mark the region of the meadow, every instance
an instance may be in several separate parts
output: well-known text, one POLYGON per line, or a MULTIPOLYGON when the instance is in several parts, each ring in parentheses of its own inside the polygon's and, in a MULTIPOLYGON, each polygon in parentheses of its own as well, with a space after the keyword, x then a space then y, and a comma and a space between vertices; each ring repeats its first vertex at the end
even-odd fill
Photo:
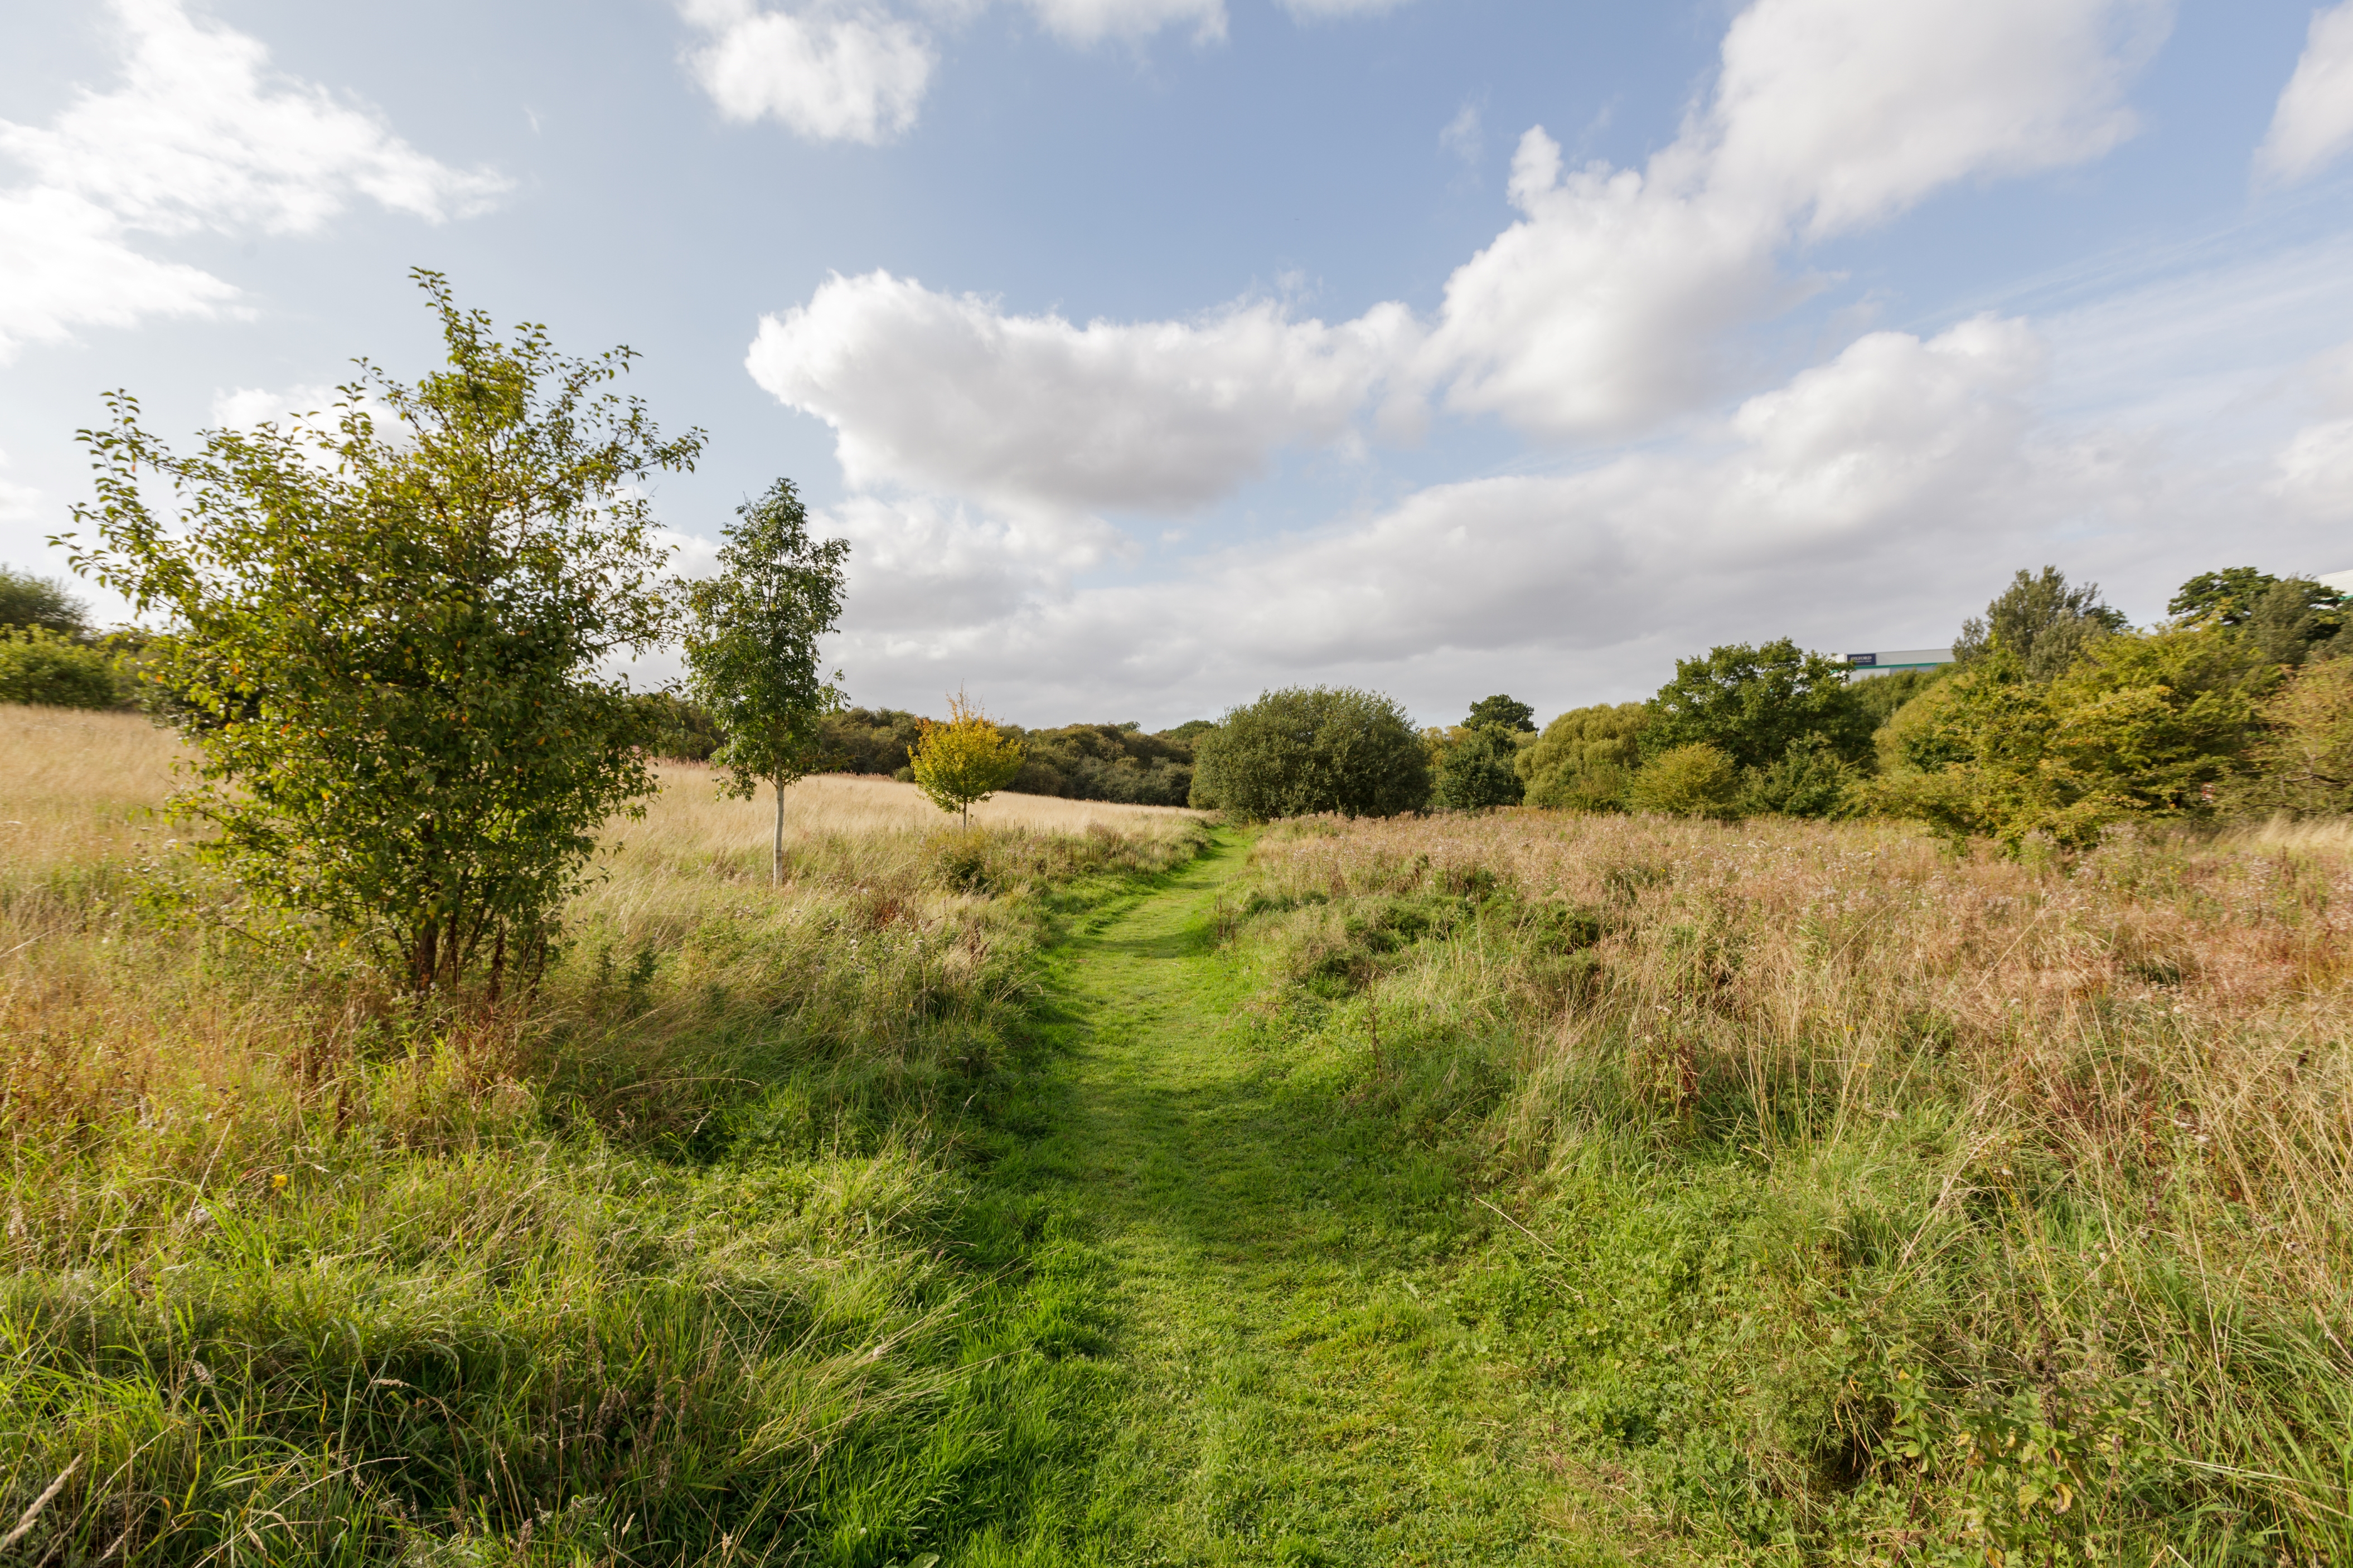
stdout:
POLYGON ((568 949, 532 997, 437 1012, 388 997, 328 944, 291 951, 184 854, 154 808, 171 786, 172 738, 133 715, 0 708, 0 1116, 8 1142, 0 1337, 0 1532, 25 1562, 871 1562, 1021 1519, 1024 1479, 1054 1425, 1026 1417, 1025 1367, 1058 1329, 1055 1287, 1026 1266, 1035 1225, 973 1193, 957 1151, 1023 1017, 1039 946, 1092 896, 1192 858, 1202 834, 1191 814, 1060 802, 998 802, 958 834, 905 786, 850 779, 807 780, 794 793, 788 886, 768 888, 765 804, 720 803, 702 769, 672 768, 645 819, 615 824, 608 875, 567 912, 568 949))
POLYGON ((1081 1564, 1444 1563, 2327 1563, 2353 1557, 2353 830, 2338 821, 2116 831, 2089 852, 1955 853, 1908 825, 1506 811, 1219 828, 1177 811, 999 795, 962 833, 905 784, 826 776, 787 795, 787 885, 767 886, 768 805, 721 800, 705 769, 671 763, 644 819, 613 824, 605 876, 567 910, 565 952, 533 994, 439 1007, 388 996, 330 942, 290 946, 172 840, 169 736, 132 715, 0 708, 0 1118, 8 1137, 0 1380, 0 1554, 51 1563, 1081 1564))

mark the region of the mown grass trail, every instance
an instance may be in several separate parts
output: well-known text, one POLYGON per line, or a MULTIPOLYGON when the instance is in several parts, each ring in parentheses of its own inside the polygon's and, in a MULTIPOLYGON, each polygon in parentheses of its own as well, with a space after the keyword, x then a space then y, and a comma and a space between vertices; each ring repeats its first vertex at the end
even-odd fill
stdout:
POLYGON ((1216 946, 1217 900, 1243 854, 1230 838, 1154 894, 1104 914, 1058 952, 1051 997, 1063 1046, 992 1179, 1022 1186, 1042 1202, 1071 1247, 1091 1255, 1109 1391, 1095 1407, 1101 1428, 1086 1459, 1082 1556, 1140 1563, 1502 1563, 1590 1560, 1590 1547, 1567 1540, 1532 1408, 1476 1337, 1446 1309, 1450 1280, 1484 1228, 1454 1169, 1348 1103, 1349 1063, 1317 1057, 1278 1023, 1253 1016, 1242 963, 1216 946))

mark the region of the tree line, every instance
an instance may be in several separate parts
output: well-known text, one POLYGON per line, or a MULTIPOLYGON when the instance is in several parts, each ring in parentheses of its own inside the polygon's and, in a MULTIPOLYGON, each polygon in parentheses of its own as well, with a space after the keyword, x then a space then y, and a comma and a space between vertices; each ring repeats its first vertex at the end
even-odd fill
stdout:
POLYGON ((1988 837, 2014 851, 2033 837, 2078 847, 2119 821, 2260 811, 2343 813, 2353 804, 2353 601, 2312 579, 2231 567, 2185 582, 2159 626, 2137 629, 2090 585, 2049 566, 2017 575, 1957 637, 1951 666, 1870 676, 1789 640, 1720 646, 1684 660, 1649 700, 1575 708, 1537 730, 1527 705, 1500 695, 1475 703, 1461 724, 1416 734, 1399 704, 1377 693, 1331 689, 1277 690, 1234 710, 1200 739, 1192 803, 1262 819, 1320 811, 1358 815, 1518 805, 1592 812, 1644 811, 1728 820, 1755 816, 1908 817, 1953 840, 1988 837))

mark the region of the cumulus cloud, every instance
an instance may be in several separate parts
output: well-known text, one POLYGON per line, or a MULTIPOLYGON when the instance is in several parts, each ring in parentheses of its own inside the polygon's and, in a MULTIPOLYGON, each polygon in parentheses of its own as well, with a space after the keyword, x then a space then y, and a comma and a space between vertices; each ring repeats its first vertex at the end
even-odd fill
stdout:
POLYGON ((2332 9, 2314 14, 2305 50, 2278 101, 2268 135, 2255 155, 2256 171, 2264 178, 2281 184, 2292 184, 2315 174, 2353 144, 2353 0, 2347 0, 2332 9))
MULTIPOLYGON (((898 485, 968 496, 992 506, 1183 510, 1217 498, 1265 471, 1279 448, 1353 439, 1351 422, 1376 406, 1388 433, 1411 432, 1430 393, 1461 415, 1493 415, 1547 440, 1618 437, 1706 406, 1725 390, 1725 352, 1740 329, 1797 296, 1779 262, 1790 246, 1887 218, 1954 181, 2052 167, 2097 156, 2132 132, 2123 88, 2163 23, 2158 0, 1925 0, 1897 8, 1869 0, 1757 0, 1728 30, 1715 95, 1643 169, 1564 168, 1560 147, 1538 127, 1521 139, 1507 189, 1521 219, 1454 272, 1429 330, 1395 302, 1338 325, 1291 320, 1271 305, 1236 306, 1193 321, 1125 324, 1008 315, 981 297, 941 294, 882 273, 828 282, 807 305, 765 320, 748 363, 759 383, 787 404, 828 420, 853 486, 898 485)), ((1461 150, 1476 140, 1476 114, 1469 110, 1440 139, 1461 150)))
POLYGON ((694 76, 726 118, 744 123, 772 117, 809 140, 879 143, 902 132, 913 124, 935 63, 935 53, 926 31, 868 5, 818 5, 799 14, 762 10, 749 0, 688 0, 682 8, 686 18, 711 37, 708 43, 687 57, 694 76))
POLYGON ((114 20, 125 53, 121 85, 103 94, 86 89, 46 128, 0 121, 0 153, 19 165, 28 178, 0 195, 0 355, 28 341, 58 341, 78 325, 126 325, 151 314, 210 314, 236 298, 233 286, 197 268, 156 258, 133 247, 134 234, 167 237, 203 231, 280 235, 314 233, 358 197, 437 223, 483 209, 508 186, 493 173, 451 169, 395 135, 378 115, 269 70, 267 47, 249 37, 190 17, 180 0, 113 0, 114 20))
POLYGON ((1339 326, 1293 319, 1266 301, 1233 306, 1193 322, 1076 325, 1059 316, 1008 315, 983 298, 940 293, 879 271, 825 283, 807 305, 765 318, 745 363, 758 383, 780 400, 834 426, 839 458, 852 486, 896 485, 969 496, 1003 510, 1184 510, 1210 500, 1263 472, 1278 447, 1336 440, 1414 335, 1409 312, 1391 305, 1339 326))
POLYGON ((2098 157, 2133 131, 2123 88, 2156 41, 2164 13, 2148 0, 1930 0, 1897 7, 1868 0, 1759 0, 1731 25, 1713 99, 1641 171, 1597 164, 1564 172, 1558 145, 1538 127, 1523 137, 1508 192, 1523 217, 1451 277, 1423 372, 1460 411, 1494 414, 1539 437, 1619 435, 1694 405, 1719 387, 1726 332, 1794 296, 1776 265, 1788 246, 1884 220, 1958 179, 2028 173, 2098 157))
MULTIPOLYGON (((1370 517, 1261 547, 1216 552, 1166 582, 1070 586, 1062 574, 1001 555, 993 521, 939 505, 909 510, 898 565, 866 567, 892 584, 878 613, 852 595, 845 652, 866 679, 910 699, 965 674, 1038 712, 1069 711, 1113 685, 1168 713, 1202 710, 1264 685, 1378 671, 1411 694, 1423 676, 1509 649, 1515 666, 1536 669, 1614 647, 1688 647, 1773 627, 1868 637, 1883 626, 1820 624, 1866 600, 1840 587, 1867 581, 1892 548, 1917 563, 1984 556, 1989 516, 2022 533, 2084 502, 2088 488, 2071 452, 2037 444, 2025 402, 2043 374, 2043 347, 2023 322, 1980 318, 1929 340, 1894 331, 1865 336, 1836 359, 1743 405, 1696 452, 1629 454, 1577 474, 1488 478, 1430 487, 1370 517)), ((1901 615, 1882 593, 1868 614, 1901 615)))

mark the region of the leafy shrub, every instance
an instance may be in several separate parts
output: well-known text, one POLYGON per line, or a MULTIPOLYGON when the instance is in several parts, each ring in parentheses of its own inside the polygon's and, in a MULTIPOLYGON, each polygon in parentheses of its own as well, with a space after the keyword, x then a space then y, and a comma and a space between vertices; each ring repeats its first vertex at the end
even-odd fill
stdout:
POLYGON ((38 625, 0 629, 0 701, 77 709, 110 709, 120 705, 121 696, 113 663, 104 653, 38 625))
POLYGON ((1430 795, 1430 770, 1422 744, 1399 705, 1388 697, 1355 689, 1316 688, 1268 691, 1254 703, 1234 708, 1199 744, 1191 804, 1259 820, 1328 812, 1353 816, 1385 816, 1422 808, 1430 795))
POLYGON ((1532 747, 1520 752, 1515 763, 1525 784, 1525 804, 1541 807, 1591 811, 1624 810, 1627 792, 1641 764, 1640 738, 1651 714, 1645 704, 1630 702, 1614 705, 1603 704, 1571 710, 1550 722, 1532 747))
POLYGON ((410 387, 368 367, 343 393, 333 426, 208 431, 200 455, 181 457, 140 426, 136 400, 115 394, 111 426, 85 435, 98 466, 98 504, 75 510, 100 538, 75 563, 142 607, 167 611, 175 630, 153 644, 159 679, 183 703, 181 727, 201 755, 174 810, 216 830, 205 846, 259 900, 322 924, 414 989, 448 988, 485 968, 494 994, 506 970, 540 970, 607 820, 655 789, 626 681, 605 673, 616 657, 659 645, 671 621, 660 546, 642 484, 653 472, 691 468, 702 436, 663 440, 640 405, 606 389, 628 365, 628 350, 575 361, 529 325, 501 342, 486 315, 459 309, 438 275, 419 272, 443 335, 448 363, 410 387), (158 476, 169 476, 185 503, 171 530, 149 508, 158 476))
POLYGON ((1705 742, 1694 742, 1662 752, 1643 765, 1629 790, 1629 803, 1637 809, 1675 816, 1728 819, 1737 816, 1743 790, 1741 772, 1726 753, 1705 742))
POLYGON ((1817 818, 1837 816, 1847 810, 1862 773, 1854 764, 1832 752, 1819 737, 1807 737, 1792 742, 1782 758, 1768 768, 1750 771, 1741 805, 1741 815, 1772 814, 1817 818))

